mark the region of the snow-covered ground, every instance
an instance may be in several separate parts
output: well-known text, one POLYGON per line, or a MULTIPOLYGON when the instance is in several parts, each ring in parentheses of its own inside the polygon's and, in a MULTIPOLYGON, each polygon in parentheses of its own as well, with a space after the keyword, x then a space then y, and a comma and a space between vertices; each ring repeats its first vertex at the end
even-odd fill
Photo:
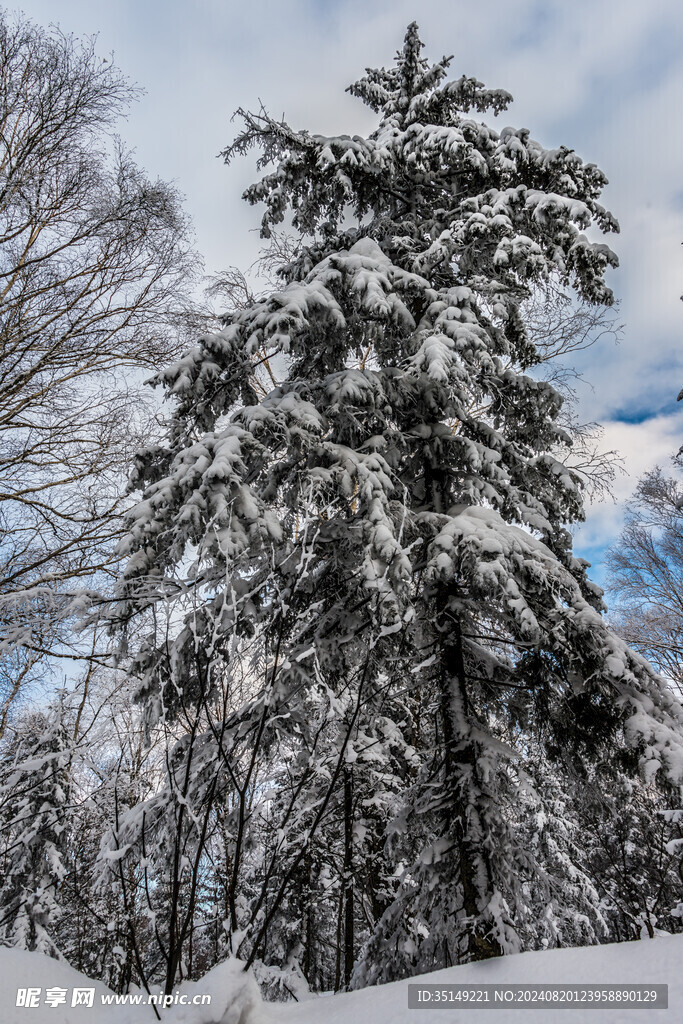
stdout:
MULTIPOLYGON (((253 979, 244 975, 237 962, 221 964, 197 983, 188 983, 179 990, 186 999, 210 994, 211 1005, 175 1005, 160 1015, 167 1024, 391 1024, 455 1024, 466 1020, 478 1024, 501 1024, 526 1020, 530 1013, 532 1024, 583 1024, 594 1020, 596 1024, 670 1024, 683 1020, 683 936, 659 936, 655 939, 625 944, 534 952, 452 968, 414 979, 430 985, 457 984, 591 984, 668 985, 668 1009, 636 1008, 603 1009, 584 1007, 568 1010, 539 1007, 536 1012, 528 1008, 408 1009, 408 980, 338 996, 313 996, 300 1003, 263 1004, 253 979)), ((102 1005, 108 990, 65 965, 36 954, 0 948, 0 1020, 5 1024, 88 1024, 145 1024, 157 1020, 151 1006, 102 1005), (75 988, 95 990, 92 1007, 82 1005, 70 1006, 75 988), (17 989, 41 989, 33 999, 37 1006, 17 1006, 17 989), (45 1002, 49 989, 53 1001, 65 998, 53 1006, 45 1002)))

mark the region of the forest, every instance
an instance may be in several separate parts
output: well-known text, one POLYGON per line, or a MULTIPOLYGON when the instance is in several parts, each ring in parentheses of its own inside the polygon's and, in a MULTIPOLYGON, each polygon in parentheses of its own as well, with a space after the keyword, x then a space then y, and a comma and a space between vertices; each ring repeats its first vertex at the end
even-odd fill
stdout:
POLYGON ((615 460, 575 412, 573 357, 619 329, 607 273, 617 265, 617 218, 600 203, 606 174, 567 146, 547 150, 525 129, 496 129, 485 122, 509 107, 511 94, 451 71, 452 58, 428 60, 415 22, 387 67, 369 68, 347 91, 372 111, 376 126, 368 135, 315 135, 259 108, 237 110, 235 131, 220 156, 228 164, 257 153, 259 178, 242 196, 258 213, 263 248, 257 264, 202 281, 189 218, 175 184, 150 178, 117 133, 139 91, 95 43, 0 12, 0 945, 48 955, 119 992, 173 989, 236 957, 272 1002, 356 989, 524 951, 621 943, 683 932, 683 494, 677 452, 635 484, 624 529, 609 552, 609 604, 571 540, 591 496, 609 492, 615 460))

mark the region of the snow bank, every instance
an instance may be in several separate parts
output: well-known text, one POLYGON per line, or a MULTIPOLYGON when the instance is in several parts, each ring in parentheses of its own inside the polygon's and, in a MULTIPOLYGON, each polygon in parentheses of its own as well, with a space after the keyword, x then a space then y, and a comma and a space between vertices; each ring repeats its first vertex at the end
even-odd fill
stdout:
POLYGON ((500 1024, 529 1021, 533 1024, 641 1024, 670 1024, 683 1020, 683 936, 667 936, 630 943, 526 953, 451 968, 409 980, 435 984, 502 984, 526 983, 669 984, 669 1009, 555 1009, 549 1008, 433 1010, 408 1010, 408 980, 343 995, 325 998, 301 1004, 278 1007, 277 1024, 385 1024, 461 1024, 500 1024))
POLYGON ((263 1002, 258 986, 251 974, 245 974, 239 961, 233 960, 219 964, 197 982, 188 982, 181 985, 178 991, 192 997, 208 994, 211 998, 211 1004, 202 1006, 184 1005, 173 1006, 163 1017, 164 1024, 270 1024, 278 1018, 270 1015, 270 1007, 263 1002))
MULTIPOLYGON (((101 999, 113 998, 113 993, 102 983, 93 981, 66 964, 40 954, 0 947, 0 1024, 155 1024, 157 1017, 151 1005, 105 1005, 101 999), (95 990, 91 1005, 71 1005, 74 989, 95 990), (33 998, 39 1005, 30 1005, 29 990, 39 990, 33 998), (17 1006, 17 994, 20 989, 25 993, 19 999, 24 1005, 17 1006)), ((262 1001, 258 987, 253 977, 243 972, 241 962, 231 961, 219 965, 197 982, 188 982, 178 987, 178 992, 189 1000, 209 995, 211 1003, 202 1005, 178 1004, 159 1011, 164 1024, 274 1024, 279 1018, 271 1015, 269 1006, 262 1001)), ((159 987, 151 986, 152 993, 161 995, 159 987)), ((146 993, 139 993, 140 999, 146 1000, 146 993)))
POLYGON ((107 987, 101 983, 92 981, 68 965, 41 954, 0 947, 0 1020, 5 1024, 76 1024, 76 1022, 106 1024, 136 1024, 141 1020, 131 1015, 132 1008, 115 1007, 94 1009, 96 1003, 101 1003, 100 996, 109 994, 107 987), (93 1008, 83 1005, 72 1008, 70 1004, 73 988, 95 989, 93 1008), (39 998, 41 1005, 34 1007, 29 1005, 16 1006, 18 989, 26 990, 40 988, 39 998), (47 990, 66 990, 66 1007, 62 1004, 53 1006, 44 1002, 47 990))
MULTIPOLYGON (((467 1021, 476 1024, 502 1024, 526 1021, 530 1014, 532 1024, 618 1024, 672 1024, 683 1019, 683 936, 660 936, 638 942, 527 953, 443 970, 422 977, 342 995, 313 997, 301 1003, 267 1004, 261 1000, 254 980, 243 973, 238 962, 221 963, 198 982, 182 985, 180 991, 188 997, 211 994, 211 1006, 176 1005, 161 1014, 165 1024, 269 1024, 410 1024, 458 1024, 467 1021), (515 983, 669 985, 669 1009, 632 1008, 559 1010, 550 1008, 490 1009, 408 1010, 408 984, 421 981, 427 984, 511 984, 515 983)), ((102 1006, 100 996, 109 990, 65 965, 35 953, 0 948, 0 1020, 5 1024, 79 1024, 145 1024, 157 1020, 150 1006, 102 1006), (70 991, 66 1006, 16 1007, 16 988, 41 986, 43 997, 47 988, 61 987, 70 991), (68 1005, 74 986, 96 988, 94 1007, 68 1005)))

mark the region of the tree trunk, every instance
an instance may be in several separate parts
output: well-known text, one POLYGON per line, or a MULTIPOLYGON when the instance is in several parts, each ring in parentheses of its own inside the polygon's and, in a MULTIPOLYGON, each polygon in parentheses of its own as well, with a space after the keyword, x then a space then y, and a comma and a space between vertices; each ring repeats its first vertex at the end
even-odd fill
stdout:
POLYGON ((301 967, 305 978, 311 988, 313 987, 315 968, 314 945, 314 921, 312 901, 312 863, 310 853, 304 857, 303 871, 305 883, 304 888, 303 928, 304 936, 304 947, 301 967))
POLYGON ((349 989, 354 963, 354 897, 353 874, 353 795, 351 771, 347 766, 344 770, 344 811, 345 835, 344 858, 344 896, 345 910, 344 933, 344 979, 345 989, 349 989))
POLYGON ((491 935, 486 920, 486 909, 494 893, 493 877, 489 858, 482 844, 484 833, 479 808, 467 798, 468 782, 477 778, 478 744, 471 737, 471 722, 467 691, 467 682, 460 623, 449 615, 440 616, 443 640, 443 664, 441 694, 441 713, 443 728, 445 779, 446 783, 448 826, 454 832, 455 844, 458 852, 464 911, 469 921, 465 957, 467 961, 480 960, 502 955, 503 951, 497 939, 491 935))

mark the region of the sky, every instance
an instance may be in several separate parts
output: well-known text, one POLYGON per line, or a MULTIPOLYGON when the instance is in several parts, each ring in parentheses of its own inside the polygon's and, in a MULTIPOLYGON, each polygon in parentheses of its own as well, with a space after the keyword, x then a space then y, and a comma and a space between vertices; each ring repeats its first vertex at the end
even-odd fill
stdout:
POLYGON ((619 320, 624 326, 619 345, 609 340, 576 358, 584 380, 579 389, 581 417, 603 423, 605 447, 619 450, 627 473, 616 475, 614 498, 588 507, 586 523, 575 531, 575 551, 593 563, 592 578, 604 583, 604 549, 619 537, 625 505, 641 474, 656 464, 670 470, 672 456, 683 443, 683 405, 675 402, 683 383, 683 210, 683 4, 675 0, 427 0, 137 0, 23 0, 17 6, 40 24, 58 23, 64 32, 98 35, 98 49, 145 90, 120 133, 150 175, 173 180, 185 198, 207 274, 231 265, 247 268, 258 253, 260 212, 240 200, 241 192, 256 176, 254 160, 245 157, 226 167, 217 155, 238 130, 230 117, 239 106, 255 110, 260 104, 295 127, 321 133, 366 133, 374 127, 374 114, 343 91, 369 67, 391 63, 409 22, 417 19, 428 58, 453 54, 452 75, 468 74, 511 93, 515 102, 493 123, 529 128, 533 137, 549 148, 564 144, 605 170, 610 182, 602 198, 621 223, 621 234, 608 240, 620 257, 620 267, 608 279, 619 301, 619 320))

